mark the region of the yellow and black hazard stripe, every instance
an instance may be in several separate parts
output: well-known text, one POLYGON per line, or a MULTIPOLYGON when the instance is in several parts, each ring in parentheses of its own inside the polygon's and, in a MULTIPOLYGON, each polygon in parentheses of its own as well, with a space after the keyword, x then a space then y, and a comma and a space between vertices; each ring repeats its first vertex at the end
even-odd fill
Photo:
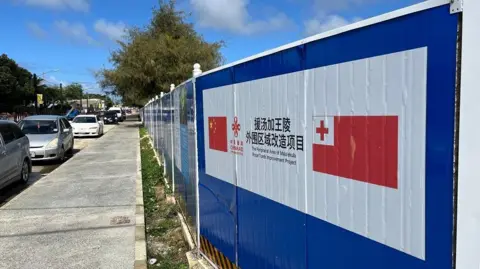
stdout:
POLYGON ((238 267, 233 263, 224 255, 208 241, 205 237, 201 236, 200 239, 200 246, 201 250, 210 260, 216 264, 219 269, 237 269, 238 267))

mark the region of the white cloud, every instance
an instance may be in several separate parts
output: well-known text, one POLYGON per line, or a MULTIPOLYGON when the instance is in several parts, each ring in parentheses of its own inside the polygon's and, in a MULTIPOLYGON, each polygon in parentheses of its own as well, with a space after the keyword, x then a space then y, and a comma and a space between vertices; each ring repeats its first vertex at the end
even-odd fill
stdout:
POLYGON ((60 20, 62 21, 55 21, 54 25, 57 30, 66 38, 72 41, 86 43, 92 45, 94 45, 98 43, 89 35, 87 30, 85 26, 81 23, 70 23, 64 20, 60 20))
POLYGON ((43 38, 47 36, 47 32, 37 23, 33 22, 28 22, 26 25, 28 30, 34 35, 39 38, 43 38))
POLYGON ((102 91, 100 85, 97 83, 79 83, 83 86, 82 87, 86 93, 101 93, 102 91))
POLYGON ((65 9, 70 9, 75 11, 88 12, 90 7, 90 5, 89 0, 17 0, 27 5, 47 8, 50 9, 60 10, 65 9))
POLYGON ((350 20, 347 19, 338 15, 329 15, 327 16, 320 16, 319 18, 315 18, 308 20, 304 22, 305 30, 305 34, 308 36, 314 35, 323 32, 331 30, 348 24, 361 20, 361 19, 357 17, 350 20))
POLYGON ((120 21, 115 23, 113 22, 109 22, 104 19, 100 19, 95 22, 94 27, 95 31, 99 33, 104 35, 110 39, 115 41, 118 40, 122 39, 122 38, 125 34, 126 26, 124 23, 120 21))
POLYGON ((278 13, 264 20, 255 20, 251 18, 247 8, 248 0, 190 0, 190 3, 194 11, 200 26, 231 31, 232 32, 242 34, 251 34, 282 29, 292 23, 290 20, 284 13, 278 13))
MULTIPOLYGON (((367 4, 375 3, 376 2, 380 2, 380 0, 314 0, 314 6, 313 4, 314 10, 321 10, 325 12, 335 11, 349 9, 353 8, 357 6, 361 6, 367 4)), ((386 2, 391 0, 382 0, 386 2)))

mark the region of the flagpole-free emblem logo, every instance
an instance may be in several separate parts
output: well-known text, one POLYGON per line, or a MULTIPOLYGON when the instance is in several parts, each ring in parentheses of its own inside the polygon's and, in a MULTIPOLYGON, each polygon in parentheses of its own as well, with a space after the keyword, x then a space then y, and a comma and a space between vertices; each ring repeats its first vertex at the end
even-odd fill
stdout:
POLYGON ((237 137, 238 137, 238 133, 240 130, 241 125, 238 122, 238 118, 236 115, 234 118, 234 123, 232 125, 232 129, 234 133, 234 136, 237 137))
POLYGON ((237 155, 243 155, 243 141, 240 139, 238 139, 238 136, 241 129, 241 125, 240 124, 237 116, 235 116, 232 125, 232 130, 235 138, 230 140, 230 152, 237 155))

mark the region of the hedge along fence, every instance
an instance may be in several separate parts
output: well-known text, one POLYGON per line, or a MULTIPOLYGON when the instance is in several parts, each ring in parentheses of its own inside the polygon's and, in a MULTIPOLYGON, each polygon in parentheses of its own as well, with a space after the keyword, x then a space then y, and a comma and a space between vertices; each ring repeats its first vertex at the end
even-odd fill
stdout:
POLYGON ((193 83, 189 80, 175 88, 172 84, 171 92, 156 98, 147 106, 143 108, 140 115, 144 124, 152 138, 153 143, 164 164, 164 173, 169 185, 172 189, 181 210, 182 214, 188 225, 189 231, 194 239, 195 244, 198 244, 197 232, 198 228, 197 219, 197 201, 198 195, 196 169, 196 160, 195 156, 196 148, 195 118, 194 111, 193 83))

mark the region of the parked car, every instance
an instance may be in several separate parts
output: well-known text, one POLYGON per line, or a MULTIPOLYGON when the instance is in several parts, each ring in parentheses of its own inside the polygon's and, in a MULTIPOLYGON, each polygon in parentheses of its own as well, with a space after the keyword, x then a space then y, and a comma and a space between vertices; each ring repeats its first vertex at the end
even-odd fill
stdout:
POLYGON ((108 111, 103 114, 104 119, 104 124, 112 123, 116 124, 120 121, 119 120, 117 116, 117 113, 114 111, 108 111))
POLYGON ((119 107, 112 107, 108 109, 110 110, 108 111, 115 111, 120 122, 124 120, 126 118, 124 118, 125 116, 123 112, 122 114, 122 109, 119 107))
POLYGON ((32 166, 29 151, 29 140, 15 123, 11 121, 1 120, 0 123, 0 188, 7 186, 9 184, 19 180, 24 183, 28 182, 32 166))
POLYGON ((38 115, 27 117, 18 124, 21 130, 28 138, 30 142, 30 154, 32 161, 43 160, 56 160, 61 162, 65 160, 66 154, 72 153, 74 146, 74 139, 72 127, 65 117, 53 115, 38 115))
POLYGON ((75 137, 98 136, 103 135, 104 131, 104 124, 100 117, 96 115, 79 115, 72 121, 73 131, 75 137))

